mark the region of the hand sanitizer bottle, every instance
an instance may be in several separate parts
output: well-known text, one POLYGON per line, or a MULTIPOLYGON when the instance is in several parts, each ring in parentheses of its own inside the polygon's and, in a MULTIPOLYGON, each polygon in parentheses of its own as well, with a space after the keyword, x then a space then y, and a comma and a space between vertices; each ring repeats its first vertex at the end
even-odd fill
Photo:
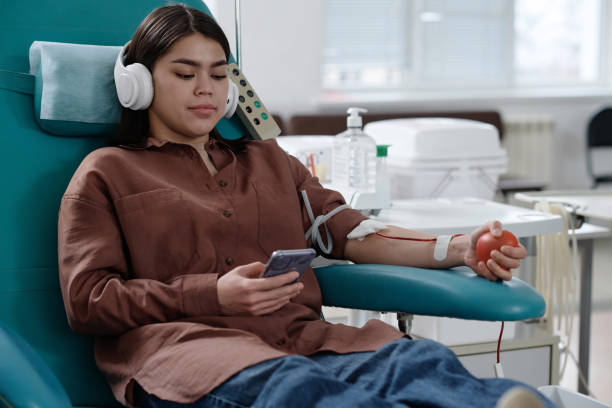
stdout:
POLYGON ((362 131, 362 117, 359 115, 368 111, 364 108, 350 107, 347 111, 347 130, 337 135, 334 141, 333 149, 332 170, 332 183, 338 186, 351 188, 359 191, 363 193, 368 193, 375 192, 376 172, 376 144, 373 138, 362 131))

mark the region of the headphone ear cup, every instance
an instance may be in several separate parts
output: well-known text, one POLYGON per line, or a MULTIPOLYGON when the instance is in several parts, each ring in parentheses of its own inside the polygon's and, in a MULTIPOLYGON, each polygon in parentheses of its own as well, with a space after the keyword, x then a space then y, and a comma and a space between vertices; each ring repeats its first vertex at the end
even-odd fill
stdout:
POLYGON ((150 71, 143 64, 135 63, 126 67, 126 71, 130 72, 132 78, 135 85, 135 91, 133 97, 133 102, 130 108, 134 110, 142 110, 146 109, 151 105, 154 91, 152 77, 150 71))
POLYGON ((229 83, 225 109, 224 112, 223 117, 229 119, 234 115, 238 102, 239 95, 239 91, 237 86, 232 80, 228 80, 229 83))
POLYGON ((151 74, 147 68, 143 64, 137 63, 131 64, 126 67, 123 64, 123 57, 127 44, 119 52, 114 69, 114 76, 116 89, 118 98, 122 106, 134 110, 140 110, 147 109, 151 104, 153 97, 153 84, 151 74))

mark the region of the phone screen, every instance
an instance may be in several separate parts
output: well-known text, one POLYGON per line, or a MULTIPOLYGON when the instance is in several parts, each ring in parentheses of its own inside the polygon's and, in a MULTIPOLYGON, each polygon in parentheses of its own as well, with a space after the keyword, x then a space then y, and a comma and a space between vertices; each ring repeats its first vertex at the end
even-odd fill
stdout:
POLYGON ((264 270, 263 277, 270 277, 275 276, 295 270, 300 274, 300 278, 305 270, 309 267, 311 262, 316 256, 316 250, 308 248, 310 249, 290 250, 279 250, 273 252, 264 270))

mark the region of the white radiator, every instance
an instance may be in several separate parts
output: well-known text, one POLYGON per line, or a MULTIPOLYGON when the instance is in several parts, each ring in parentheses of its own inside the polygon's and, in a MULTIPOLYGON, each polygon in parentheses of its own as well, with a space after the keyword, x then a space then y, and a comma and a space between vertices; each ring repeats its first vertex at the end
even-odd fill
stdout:
POLYGON ((504 132, 502 143, 508 154, 508 174, 516 176, 522 176, 547 182, 552 182, 552 157, 554 122, 551 117, 543 115, 508 116, 503 118, 504 132))

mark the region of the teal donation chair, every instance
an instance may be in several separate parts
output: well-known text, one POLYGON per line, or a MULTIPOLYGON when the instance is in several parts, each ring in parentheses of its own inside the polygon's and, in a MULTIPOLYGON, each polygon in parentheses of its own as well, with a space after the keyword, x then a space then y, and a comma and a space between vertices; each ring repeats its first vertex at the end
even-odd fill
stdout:
MULTIPOLYGON (((43 41, 116 46, 124 44, 130 37, 143 17, 156 7, 165 4, 160 0, 65 0, 41 0, 25 2, 0 1, 0 139, 2 186, 0 247, 0 407, 119 407, 94 362, 92 338, 76 334, 68 326, 59 287, 57 263, 57 214, 61 197, 75 169, 87 153, 105 144, 103 135, 94 136, 96 124, 60 123, 62 129, 72 129, 72 136, 54 134, 51 126, 43 130, 37 117, 39 102, 35 96, 35 82, 29 74, 28 50, 33 41, 43 41)), ((324 304, 349 308, 497 321, 516 321, 543 315, 545 307, 542 297, 533 289, 518 279, 501 283, 492 283, 470 272, 449 270, 430 270, 382 265, 334 265, 316 269, 323 293, 324 304)), ((198 0, 182 0, 186 4, 208 12, 206 6, 198 0)))

